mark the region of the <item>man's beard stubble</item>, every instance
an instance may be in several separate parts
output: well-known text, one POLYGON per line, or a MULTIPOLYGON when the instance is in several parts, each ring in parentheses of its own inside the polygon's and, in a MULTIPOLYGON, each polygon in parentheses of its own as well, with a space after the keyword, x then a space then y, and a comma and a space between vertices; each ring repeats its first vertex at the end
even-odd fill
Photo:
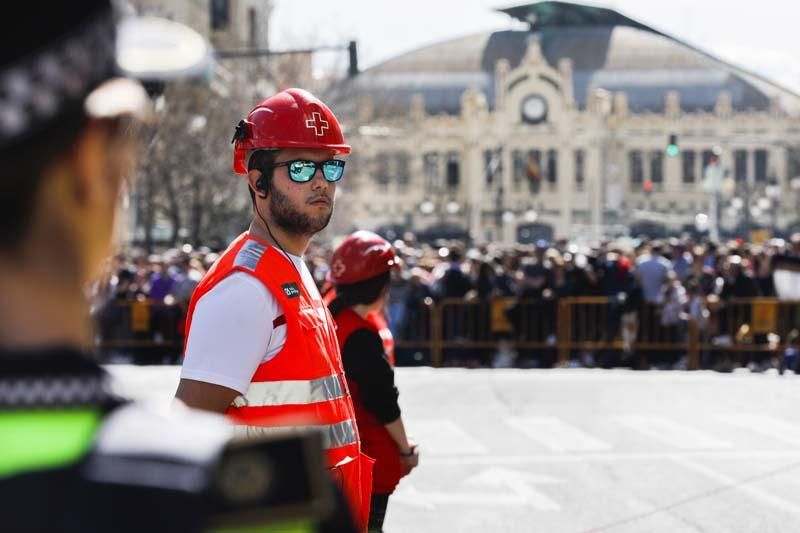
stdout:
POLYGON ((288 233, 299 235, 312 235, 317 233, 324 229, 328 224, 332 216, 333 210, 333 201, 331 198, 331 209, 328 214, 315 217, 304 214, 295 208, 287 196, 273 188, 270 192, 270 211, 271 217, 275 224, 288 233))

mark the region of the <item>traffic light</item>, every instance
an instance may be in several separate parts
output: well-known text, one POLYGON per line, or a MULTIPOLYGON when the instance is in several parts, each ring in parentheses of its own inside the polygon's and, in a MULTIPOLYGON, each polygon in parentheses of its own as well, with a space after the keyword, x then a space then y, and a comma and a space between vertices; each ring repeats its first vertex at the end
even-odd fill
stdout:
POLYGON ((666 149, 666 154, 670 157, 676 157, 681 152, 678 146, 677 135, 675 134, 670 134, 669 139, 668 145, 666 149))
POLYGON ((349 61, 348 76, 352 77, 356 76, 359 72, 358 66, 357 47, 356 41, 350 41, 348 45, 349 61))

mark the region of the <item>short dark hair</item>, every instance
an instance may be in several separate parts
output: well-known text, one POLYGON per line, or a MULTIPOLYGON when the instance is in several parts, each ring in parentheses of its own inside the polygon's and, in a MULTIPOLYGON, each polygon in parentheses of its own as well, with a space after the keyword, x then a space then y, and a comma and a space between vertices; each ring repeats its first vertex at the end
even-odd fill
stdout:
MULTIPOLYGON (((278 155, 278 150, 271 150, 261 149, 253 152, 248 159, 247 168, 248 172, 252 170, 259 170, 265 178, 267 187, 265 192, 269 192, 273 175, 273 166, 278 155)), ((252 188, 248 186, 248 191, 250 195, 252 204, 255 205, 255 193, 252 188)))
POLYGON ((345 308, 363 304, 370 304, 376 301, 389 284, 391 277, 391 272, 387 271, 376 276, 354 283, 337 285, 336 290, 337 298, 340 308, 345 308))

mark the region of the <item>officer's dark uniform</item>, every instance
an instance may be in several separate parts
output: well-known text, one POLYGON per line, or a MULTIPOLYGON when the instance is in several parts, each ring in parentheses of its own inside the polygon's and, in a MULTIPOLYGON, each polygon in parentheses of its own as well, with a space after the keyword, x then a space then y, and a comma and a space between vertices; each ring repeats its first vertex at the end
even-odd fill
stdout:
MULTIPOLYGON (((152 532, 235 531, 238 527, 266 532, 353 531, 352 522, 341 497, 324 474, 320 439, 314 435, 245 443, 230 440, 232 429, 222 416, 184 409, 165 414, 145 405, 123 401, 112 394, 107 373, 85 353, 73 346, 32 346, 24 349, 8 347, 8 340, 0 337, 0 532, 152 532)), ((30 0, 21 13, 7 13, 0 23, 0 153, 16 167, 17 149, 33 138, 57 141, 68 147, 73 138, 48 139, 52 126, 90 112, 92 104, 114 116, 112 107, 119 103, 120 95, 105 102, 90 101, 99 85, 115 76, 115 20, 110 0, 83 0, 77 3, 30 0)), ((12 311, 15 303, 0 297, 4 312, 12 311)), ((8 179, 5 170, 17 175, 20 168, 0 169, 0 179, 8 179)), ((48 328, 47 322, 31 326, 48 328)))
MULTIPOLYGON (((109 391, 108 378, 104 370, 73 349, 45 349, 41 350, 0 354, 0 499, 0 529, 7 531, 200 531, 208 519, 203 500, 211 498, 209 473, 221 453, 227 437, 223 427, 207 425, 206 436, 218 435, 203 457, 190 455, 191 450, 175 449, 148 441, 153 435, 140 434, 138 442, 130 439, 138 430, 157 425, 144 410, 115 398, 109 391)), ((180 437, 181 429, 172 430, 172 437, 180 437)), ((208 420, 197 420, 199 424, 208 424, 208 420)), ((190 422, 191 415, 181 423, 190 422)))
POLYGON ((224 417, 187 409, 178 416, 166 416, 145 406, 120 400, 110 392, 107 372, 76 350, 64 348, 0 353, 0 530, 12 532, 188 532, 209 530, 214 523, 258 525, 258 531, 291 533, 354 531, 341 493, 331 491, 323 474, 321 455, 306 482, 298 475, 297 444, 308 445, 308 441, 272 441, 267 450, 255 443, 243 443, 231 454, 230 429, 224 417), (269 476, 278 480, 271 485, 259 482, 269 476))

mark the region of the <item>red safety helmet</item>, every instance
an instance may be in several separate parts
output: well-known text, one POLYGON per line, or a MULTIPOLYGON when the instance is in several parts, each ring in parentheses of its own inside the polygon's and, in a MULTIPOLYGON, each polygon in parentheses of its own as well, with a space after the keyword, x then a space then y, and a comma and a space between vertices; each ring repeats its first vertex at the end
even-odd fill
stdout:
POLYGON ((346 144, 338 121, 330 109, 320 100, 305 90, 293 88, 281 92, 263 100, 237 125, 233 140, 234 144, 233 170, 239 174, 247 174, 246 158, 249 151, 259 149, 291 148, 324 149, 332 150, 337 154, 350 154, 351 148, 346 144))
POLYGON ((361 230, 354 233, 344 239, 334 252, 331 261, 327 280, 335 285, 344 285, 359 282, 379 275, 399 266, 402 262, 389 242, 373 232, 361 230))

